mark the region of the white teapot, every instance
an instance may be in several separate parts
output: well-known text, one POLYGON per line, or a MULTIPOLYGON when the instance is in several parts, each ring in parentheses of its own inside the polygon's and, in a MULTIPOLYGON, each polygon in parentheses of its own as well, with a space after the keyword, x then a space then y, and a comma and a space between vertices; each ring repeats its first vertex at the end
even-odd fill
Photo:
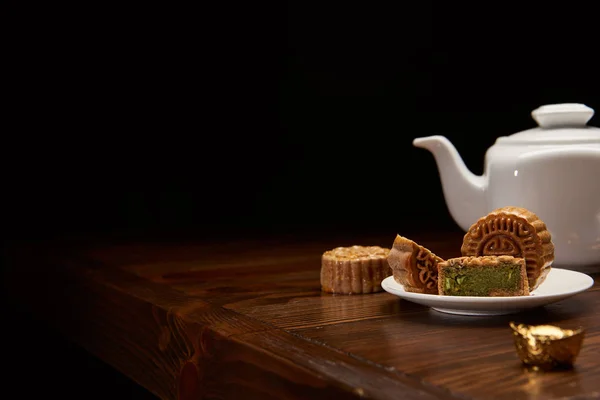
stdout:
POLYGON ((506 206, 517 206, 529 209, 545 222, 555 246, 555 257, 554 266, 570 269, 600 269, 600 128, 585 125, 594 116, 594 110, 582 104, 554 104, 540 107, 530 113, 539 126, 512 135, 498 138, 485 154, 483 176, 477 176, 470 172, 449 140, 441 135, 414 139, 413 145, 431 151, 437 162, 445 199, 451 215, 458 225, 465 231, 481 217, 495 209, 506 206))

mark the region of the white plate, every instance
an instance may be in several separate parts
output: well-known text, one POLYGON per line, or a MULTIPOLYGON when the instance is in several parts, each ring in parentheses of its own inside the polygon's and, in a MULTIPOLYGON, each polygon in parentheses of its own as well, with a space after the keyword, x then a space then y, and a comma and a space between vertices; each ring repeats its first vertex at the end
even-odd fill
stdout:
POLYGON ((499 315, 510 314, 554 303, 582 292, 593 286, 594 280, 589 276, 580 272, 564 269, 552 268, 545 281, 534 291, 528 296, 494 297, 459 296, 448 296, 414 293, 405 291, 402 285, 396 282, 392 275, 382 281, 382 288, 386 291, 408 301, 428 306, 440 312, 463 315, 499 315))

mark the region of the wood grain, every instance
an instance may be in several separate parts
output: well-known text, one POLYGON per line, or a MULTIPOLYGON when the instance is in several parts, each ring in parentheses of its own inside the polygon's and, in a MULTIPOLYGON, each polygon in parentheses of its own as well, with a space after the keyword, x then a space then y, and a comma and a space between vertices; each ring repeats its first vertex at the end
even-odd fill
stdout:
POLYGON ((361 321, 300 330, 297 333, 316 342, 340 349, 358 356, 424 379, 433 384, 476 398, 487 392, 494 393, 494 398, 536 398, 545 399, 584 395, 599 390, 596 376, 600 376, 600 363, 596 362, 600 351, 600 332, 597 326, 597 312, 585 307, 594 300, 595 293, 586 293, 580 296, 549 306, 544 309, 518 315, 495 317, 468 317, 448 315, 428 310, 416 314, 402 315, 370 321, 361 321), (583 326, 587 331, 586 340, 575 370, 556 372, 549 374, 526 374, 517 358, 508 324, 512 320, 531 324, 553 323, 568 327, 583 326), (540 384, 532 393, 532 380, 540 384))
MULTIPOLYGON (((31 311, 55 324, 62 332, 163 399, 233 398, 255 399, 354 398, 391 399, 513 398, 517 399, 592 398, 600 397, 600 319, 596 317, 600 306, 599 278, 590 291, 546 307, 513 316, 493 317, 465 317, 442 314, 385 293, 345 296, 323 294, 318 286, 321 252, 340 245, 366 244, 390 247, 395 235, 377 237, 294 240, 283 238, 216 243, 143 244, 88 246, 29 246, 13 252, 9 279, 13 297, 28 304, 31 311), (511 320, 527 323, 552 323, 567 327, 584 326, 587 336, 575 369, 537 374, 523 369, 516 355, 507 323, 511 320)), ((444 258, 458 254, 462 234, 429 233, 412 237, 444 258)))

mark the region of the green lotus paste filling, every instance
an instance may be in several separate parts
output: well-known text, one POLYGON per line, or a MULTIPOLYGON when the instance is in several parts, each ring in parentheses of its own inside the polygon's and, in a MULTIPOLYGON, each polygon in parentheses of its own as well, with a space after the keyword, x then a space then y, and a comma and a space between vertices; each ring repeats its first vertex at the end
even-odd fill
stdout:
POLYGON ((494 267, 461 268, 453 266, 443 267, 443 273, 444 279, 443 284, 444 294, 458 296, 488 296, 490 291, 499 290, 503 290, 509 292, 517 292, 521 286, 521 274, 519 265, 507 263, 502 263, 494 267))

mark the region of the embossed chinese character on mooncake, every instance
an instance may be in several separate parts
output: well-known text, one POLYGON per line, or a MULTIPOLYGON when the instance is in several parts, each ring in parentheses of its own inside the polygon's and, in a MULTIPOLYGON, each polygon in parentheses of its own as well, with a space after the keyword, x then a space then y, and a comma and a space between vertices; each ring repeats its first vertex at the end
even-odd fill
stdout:
POLYGON ((524 208, 508 206, 496 209, 480 219, 472 225, 464 236, 461 250, 462 256, 497 256, 506 255, 525 259, 530 291, 535 290, 545 279, 550 270, 554 257, 554 246, 549 232, 544 222, 540 220, 536 214, 524 208))

